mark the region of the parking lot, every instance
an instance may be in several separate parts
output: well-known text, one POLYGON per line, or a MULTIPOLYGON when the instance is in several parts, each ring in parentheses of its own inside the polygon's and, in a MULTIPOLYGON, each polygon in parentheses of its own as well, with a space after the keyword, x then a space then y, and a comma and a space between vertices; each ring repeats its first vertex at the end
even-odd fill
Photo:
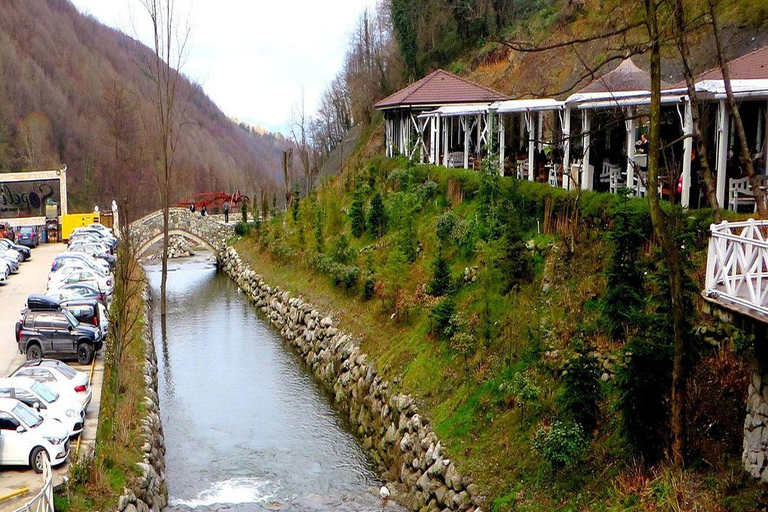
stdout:
MULTIPOLYGON (((29 295, 33 293, 45 293, 50 269, 55 255, 67 248, 64 244, 42 244, 33 250, 31 259, 21 264, 19 273, 11 276, 5 285, 0 285, 0 377, 6 376, 25 360, 25 356, 19 353, 15 339, 14 328, 29 295)), ((10 511, 20 506, 39 491, 43 479, 30 468, 0 466, 0 498, 20 488, 28 487, 30 491, 21 497, 0 501, 0 512, 10 511)), ((76 361, 68 362, 75 369, 88 373, 92 372, 91 382, 93 397, 88 409, 83 433, 80 436, 80 450, 92 450, 95 443, 103 377, 104 350, 100 350, 95 358, 93 367, 78 365, 76 361)), ((54 485, 60 484, 69 467, 69 462, 54 469, 54 485)), ((69 461, 73 458, 78 446, 78 438, 73 438, 69 461)))

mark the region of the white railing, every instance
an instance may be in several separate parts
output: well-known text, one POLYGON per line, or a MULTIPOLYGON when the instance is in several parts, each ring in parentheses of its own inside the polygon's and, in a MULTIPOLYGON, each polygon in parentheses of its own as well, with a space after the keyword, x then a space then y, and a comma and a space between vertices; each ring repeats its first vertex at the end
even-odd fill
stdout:
POLYGON ((43 482, 43 486, 39 493, 33 497, 30 501, 13 511, 14 512, 54 512, 53 489, 53 475, 51 467, 47 457, 43 457, 43 470, 42 474, 43 482))
POLYGON ((705 292, 708 297, 721 298, 765 316, 768 322, 768 242, 765 237, 768 232, 768 221, 750 219, 743 222, 723 222, 711 225, 711 234, 708 253, 705 292))

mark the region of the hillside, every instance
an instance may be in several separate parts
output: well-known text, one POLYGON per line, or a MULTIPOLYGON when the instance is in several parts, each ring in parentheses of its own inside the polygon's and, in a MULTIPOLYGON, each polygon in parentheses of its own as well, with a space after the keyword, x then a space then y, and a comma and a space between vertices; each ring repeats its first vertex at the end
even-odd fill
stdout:
MULTIPOLYGON (((12 0, 0 3, 0 167, 3 171, 42 168, 64 163, 68 166, 70 181, 70 202, 73 208, 91 208, 94 202, 107 202, 125 195, 128 190, 137 190, 134 209, 139 213, 155 207, 159 201, 154 192, 153 147, 151 132, 154 125, 152 98, 153 84, 147 71, 152 54, 148 48, 127 36, 79 13, 67 0, 12 0), (115 155, 115 117, 122 119, 124 143, 131 155, 130 165, 115 155)), ((281 136, 240 128, 223 114, 198 85, 184 78, 179 91, 179 110, 185 112, 185 123, 179 147, 179 169, 172 187, 172 201, 198 191, 226 188, 240 188, 251 194, 260 187, 270 186, 279 175, 281 151, 289 143, 281 136)))

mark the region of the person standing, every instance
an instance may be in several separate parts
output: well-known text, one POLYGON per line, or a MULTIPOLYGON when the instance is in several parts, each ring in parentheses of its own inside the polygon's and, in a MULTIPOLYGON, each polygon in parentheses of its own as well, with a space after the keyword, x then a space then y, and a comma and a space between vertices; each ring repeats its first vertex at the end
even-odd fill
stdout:
POLYGON ((228 223, 229 215, 229 210, 230 208, 229 201, 225 201, 223 205, 223 209, 225 218, 225 223, 228 223))

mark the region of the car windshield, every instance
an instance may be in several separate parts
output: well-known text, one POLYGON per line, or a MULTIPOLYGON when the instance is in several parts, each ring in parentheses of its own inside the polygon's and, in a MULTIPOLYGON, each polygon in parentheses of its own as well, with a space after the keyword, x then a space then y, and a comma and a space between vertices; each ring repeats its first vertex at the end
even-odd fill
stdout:
POLYGON ((32 391, 33 391, 45 400, 46 402, 51 403, 55 402, 60 396, 55 392, 43 384, 33 380, 33 384, 31 386, 32 391))
POLYGON ((24 423, 30 428, 36 427, 42 423, 43 419, 38 413, 26 406, 19 403, 13 409, 13 413, 24 423))
POLYGON ((64 315, 66 316, 69 321, 71 326, 73 327, 77 327, 79 325, 79 321, 73 316, 71 312, 67 311, 63 311, 64 315))

